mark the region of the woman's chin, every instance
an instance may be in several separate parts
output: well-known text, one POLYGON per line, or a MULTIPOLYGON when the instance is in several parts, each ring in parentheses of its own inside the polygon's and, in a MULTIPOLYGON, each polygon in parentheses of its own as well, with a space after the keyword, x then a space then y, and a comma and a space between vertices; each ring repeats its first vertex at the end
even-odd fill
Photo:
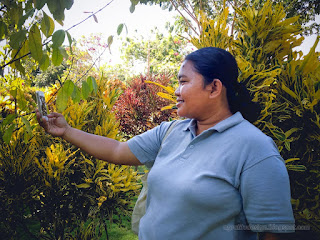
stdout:
POLYGON ((187 114, 182 110, 184 109, 179 109, 178 107, 177 113, 179 117, 184 118, 188 118, 187 114))

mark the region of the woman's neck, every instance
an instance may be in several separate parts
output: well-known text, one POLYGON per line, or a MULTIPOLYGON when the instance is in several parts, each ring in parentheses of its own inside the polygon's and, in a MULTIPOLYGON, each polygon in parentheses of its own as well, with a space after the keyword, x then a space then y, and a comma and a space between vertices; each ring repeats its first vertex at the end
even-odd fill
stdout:
POLYGON ((220 122, 233 115, 229 109, 225 109, 227 110, 217 112, 209 117, 205 119, 200 119, 202 120, 195 119, 197 120, 197 124, 196 133, 198 135, 202 133, 204 131, 214 126, 220 122))

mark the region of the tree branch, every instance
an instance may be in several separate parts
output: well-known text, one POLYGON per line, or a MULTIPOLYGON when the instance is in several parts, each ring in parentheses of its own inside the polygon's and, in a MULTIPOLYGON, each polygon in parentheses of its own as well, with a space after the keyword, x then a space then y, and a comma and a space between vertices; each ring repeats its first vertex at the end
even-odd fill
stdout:
POLYGON ((189 0, 188 1, 188 5, 190 5, 190 7, 192 10, 192 12, 188 9, 186 5, 183 7, 185 11, 197 24, 199 28, 200 30, 200 28, 197 17, 196 16, 195 12, 189 0))
POLYGON ((66 31, 68 31, 73 28, 81 24, 87 20, 92 17, 96 14, 98 13, 111 4, 114 0, 112 0, 100 9, 93 13, 83 20, 67 29, 66 31))
POLYGON ((199 35, 197 32, 192 26, 189 22, 188 20, 182 13, 178 8, 177 5, 172 1, 174 0, 170 0, 171 3, 182 17, 183 17, 188 26, 198 35, 199 35))
MULTIPOLYGON (((66 31, 68 31, 73 28, 81 24, 87 20, 92 17, 97 13, 101 11, 112 3, 115 0, 112 0, 104 6, 102 8, 88 16, 88 17, 76 24, 67 29, 66 31)), ((2 69, 7 66, 13 63, 14 62, 19 60, 25 57, 30 55, 32 53, 30 52, 16 59, 14 58, 12 59, 8 62, 1 66, 0 65, 0 69, 2 69)), ((52 41, 52 38, 42 44, 42 46, 45 46, 52 41)), ((17 53, 15 56, 16 57, 17 53)))
MULTIPOLYGON (((84 72, 81 77, 77 79, 75 83, 78 83, 83 77, 87 75, 90 70, 91 70, 98 60, 98 59, 102 58, 101 57, 109 46, 108 44, 103 51, 101 53, 95 60, 92 64, 87 70, 86 72, 85 70, 85 74, 84 72)), ((63 86, 63 84, 61 84, 59 88, 57 90, 51 97, 48 101, 48 103, 51 102, 51 101, 53 98, 63 86)))

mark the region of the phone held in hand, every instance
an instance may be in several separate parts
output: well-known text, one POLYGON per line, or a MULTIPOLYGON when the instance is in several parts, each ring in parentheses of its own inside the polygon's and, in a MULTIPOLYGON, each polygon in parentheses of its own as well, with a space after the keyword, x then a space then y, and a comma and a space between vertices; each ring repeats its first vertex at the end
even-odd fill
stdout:
POLYGON ((40 114, 40 118, 42 119, 42 117, 46 117, 48 113, 46 101, 45 100, 45 96, 43 92, 41 91, 36 91, 36 96, 38 109, 40 114))

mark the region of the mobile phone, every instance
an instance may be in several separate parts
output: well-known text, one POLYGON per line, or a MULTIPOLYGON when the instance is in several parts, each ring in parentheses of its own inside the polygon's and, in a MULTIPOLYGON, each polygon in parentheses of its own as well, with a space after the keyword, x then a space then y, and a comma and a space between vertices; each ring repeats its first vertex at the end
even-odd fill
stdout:
POLYGON ((46 104, 44 92, 40 91, 36 91, 36 96, 38 109, 40 114, 40 118, 43 119, 41 118, 48 115, 47 104, 46 104))

